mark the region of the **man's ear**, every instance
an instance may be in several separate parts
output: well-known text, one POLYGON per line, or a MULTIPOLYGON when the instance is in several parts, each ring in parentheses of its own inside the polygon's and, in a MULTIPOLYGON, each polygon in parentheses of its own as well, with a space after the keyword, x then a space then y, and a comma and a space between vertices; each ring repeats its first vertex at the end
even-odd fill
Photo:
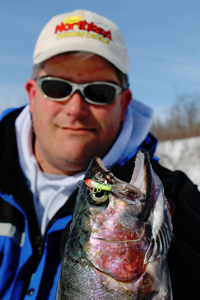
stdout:
POLYGON ((121 96, 121 120, 122 122, 125 118, 125 114, 129 104, 131 102, 132 98, 132 94, 130 90, 129 89, 125 89, 127 90, 122 91, 121 96))
POLYGON ((33 108, 35 96, 37 84, 35 80, 31 79, 28 79, 25 85, 25 86, 28 96, 30 104, 30 113, 34 112, 33 111, 33 108))

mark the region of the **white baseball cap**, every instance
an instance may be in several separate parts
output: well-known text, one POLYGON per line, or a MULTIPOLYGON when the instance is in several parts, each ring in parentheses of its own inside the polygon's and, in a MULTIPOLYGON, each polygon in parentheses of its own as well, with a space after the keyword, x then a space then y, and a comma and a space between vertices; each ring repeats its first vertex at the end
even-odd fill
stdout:
POLYGON ((85 10, 76 10, 74 11, 58 15, 52 18, 46 25, 41 32, 36 43, 33 55, 33 63, 38 64, 54 56, 65 52, 74 51, 84 51, 93 53, 101 56, 110 62, 125 74, 128 73, 129 63, 129 59, 124 40, 117 26, 111 21, 104 17, 92 12, 85 10))

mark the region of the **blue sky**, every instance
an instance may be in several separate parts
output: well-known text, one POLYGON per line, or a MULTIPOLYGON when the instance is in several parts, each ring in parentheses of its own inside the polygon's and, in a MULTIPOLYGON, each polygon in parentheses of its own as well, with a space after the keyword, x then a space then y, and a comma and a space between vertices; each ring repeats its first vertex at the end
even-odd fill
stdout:
POLYGON ((24 87, 25 82, 30 76, 32 68, 32 55, 36 40, 43 26, 55 15, 80 8, 90 10, 105 16, 117 24, 125 40, 130 58, 130 68, 129 73, 130 87, 135 98, 154 108, 156 115, 164 116, 165 111, 173 102, 176 96, 185 93, 200 93, 200 38, 199 34, 200 24, 200 1, 172 0, 167 1, 161 0, 102 0, 98 1, 84 0, 73 0, 69 1, 57 0, 36 0, 32 1, 22 0, 0 0, 0 109, 19 106, 28 102, 24 87))

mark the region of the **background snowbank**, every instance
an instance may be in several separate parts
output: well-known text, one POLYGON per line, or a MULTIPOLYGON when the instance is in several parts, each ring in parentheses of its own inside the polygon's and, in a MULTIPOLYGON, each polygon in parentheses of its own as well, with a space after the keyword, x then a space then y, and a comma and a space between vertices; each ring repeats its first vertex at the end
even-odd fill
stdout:
POLYGON ((200 137, 196 137, 194 138, 190 138, 178 140, 161 142, 158 143, 157 150, 155 155, 160 158, 160 164, 171 170, 180 170, 186 173, 189 178, 197 185, 200 191, 200 137))

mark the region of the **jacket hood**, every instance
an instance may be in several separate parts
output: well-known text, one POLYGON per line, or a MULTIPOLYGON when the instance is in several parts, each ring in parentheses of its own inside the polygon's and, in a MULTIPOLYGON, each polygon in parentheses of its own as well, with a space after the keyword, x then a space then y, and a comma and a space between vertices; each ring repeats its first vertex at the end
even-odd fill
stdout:
POLYGON ((103 159, 103 163, 106 165, 112 165, 117 163, 119 164, 123 164, 123 161, 130 157, 134 156, 142 143, 146 138, 150 130, 153 120, 153 109, 138 101, 133 99, 130 104, 126 112, 125 120, 122 125, 121 131, 116 141, 110 150, 107 154, 103 159))

